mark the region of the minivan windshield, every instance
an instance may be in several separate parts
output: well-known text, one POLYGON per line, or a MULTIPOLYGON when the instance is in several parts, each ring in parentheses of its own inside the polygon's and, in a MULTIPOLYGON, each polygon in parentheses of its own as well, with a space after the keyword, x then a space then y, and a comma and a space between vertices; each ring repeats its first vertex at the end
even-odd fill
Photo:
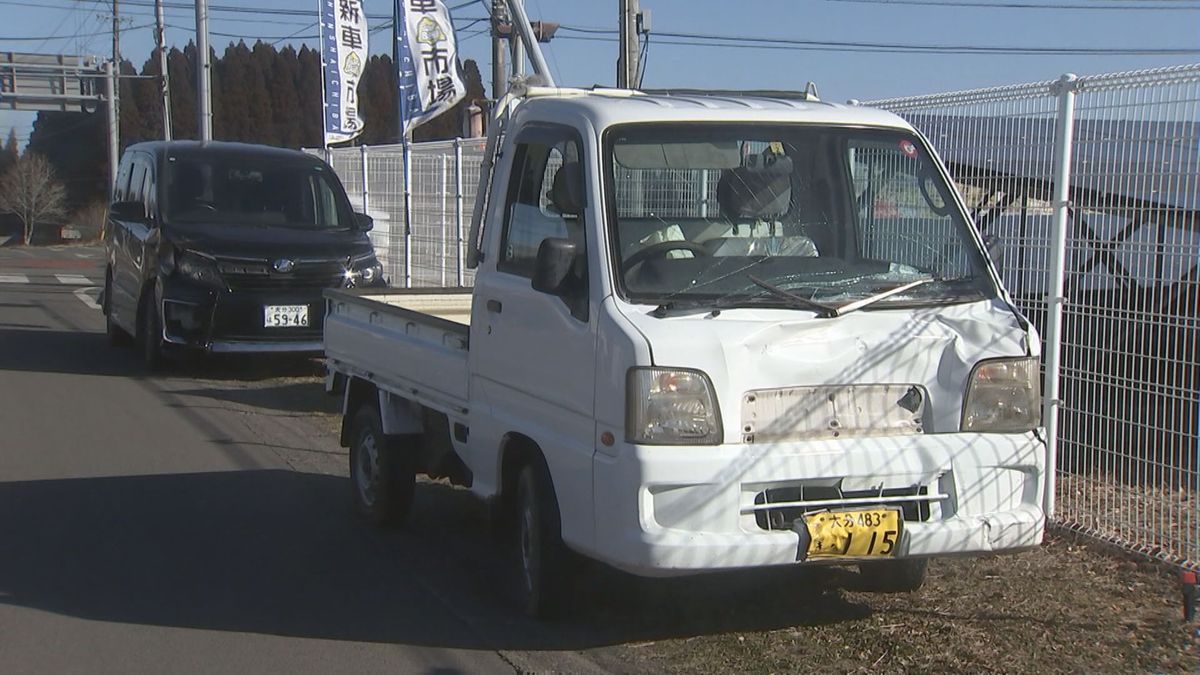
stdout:
POLYGON ((619 286, 630 301, 676 306, 786 306, 812 309, 814 301, 832 310, 844 306, 948 303, 993 297, 996 292, 982 254, 953 198, 952 190, 918 136, 898 130, 791 125, 706 124, 693 126, 639 125, 618 128, 606 138, 607 185, 619 286))
POLYGON ((352 216, 342 202, 341 191, 327 169, 319 164, 268 160, 241 155, 210 155, 198 156, 181 155, 169 157, 166 169, 166 222, 287 227, 305 229, 345 229, 352 225, 352 216))

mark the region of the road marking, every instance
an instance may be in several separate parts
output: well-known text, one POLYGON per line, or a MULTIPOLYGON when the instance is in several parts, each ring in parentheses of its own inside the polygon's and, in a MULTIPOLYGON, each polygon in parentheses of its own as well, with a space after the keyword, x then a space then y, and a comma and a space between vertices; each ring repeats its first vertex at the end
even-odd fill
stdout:
POLYGON ((100 287, 92 286, 94 287, 81 288, 74 291, 74 295, 89 308, 100 311, 101 307, 96 300, 92 298, 91 293, 95 292, 97 299, 101 290, 100 287))
POLYGON ((86 277, 80 275, 58 274, 53 275, 57 278, 60 283, 67 285, 90 286, 94 286, 93 282, 86 277))
POLYGON ((8 275, 0 275, 0 283, 5 283, 26 284, 30 282, 27 276, 19 274, 10 274, 8 275))

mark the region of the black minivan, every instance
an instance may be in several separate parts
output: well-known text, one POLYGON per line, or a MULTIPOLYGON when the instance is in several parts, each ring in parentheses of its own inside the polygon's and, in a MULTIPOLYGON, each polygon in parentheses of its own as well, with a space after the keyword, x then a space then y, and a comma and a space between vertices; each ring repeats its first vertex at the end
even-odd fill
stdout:
POLYGON ((239 143, 182 141, 138 143, 127 148, 120 163, 104 236, 107 260, 103 306, 109 338, 115 345, 135 337, 148 367, 158 366, 166 349, 181 347, 215 352, 277 352, 318 353, 322 350, 323 288, 384 285, 382 270, 367 235, 373 223, 368 216, 354 212, 333 169, 319 159, 299 151, 239 143))

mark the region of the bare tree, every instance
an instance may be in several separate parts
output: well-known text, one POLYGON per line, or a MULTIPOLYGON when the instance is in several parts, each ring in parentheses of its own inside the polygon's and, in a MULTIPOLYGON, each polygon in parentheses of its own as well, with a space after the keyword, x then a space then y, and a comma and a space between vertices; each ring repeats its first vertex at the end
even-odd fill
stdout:
POLYGON ((27 152, 0 178, 0 212, 14 213, 24 226, 24 244, 29 245, 32 241, 35 226, 53 220, 63 218, 66 214, 66 204, 65 189, 55 177, 51 166, 43 155, 27 152))

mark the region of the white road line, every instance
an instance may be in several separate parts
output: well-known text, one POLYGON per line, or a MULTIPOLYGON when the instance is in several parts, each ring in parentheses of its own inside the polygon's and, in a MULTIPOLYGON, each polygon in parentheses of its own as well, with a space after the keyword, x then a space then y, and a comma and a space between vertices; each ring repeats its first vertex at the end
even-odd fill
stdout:
POLYGON ((8 274, 6 275, 0 275, 0 283, 26 284, 30 281, 27 276, 19 274, 8 274))
POLYGON ((67 285, 92 286, 95 284, 86 277, 80 275, 58 274, 53 275, 57 278, 60 283, 67 285))
POLYGON ((101 307, 91 295, 94 292, 97 298, 101 290, 100 287, 94 287, 81 288, 74 291, 74 295, 89 308, 100 311, 101 307))

